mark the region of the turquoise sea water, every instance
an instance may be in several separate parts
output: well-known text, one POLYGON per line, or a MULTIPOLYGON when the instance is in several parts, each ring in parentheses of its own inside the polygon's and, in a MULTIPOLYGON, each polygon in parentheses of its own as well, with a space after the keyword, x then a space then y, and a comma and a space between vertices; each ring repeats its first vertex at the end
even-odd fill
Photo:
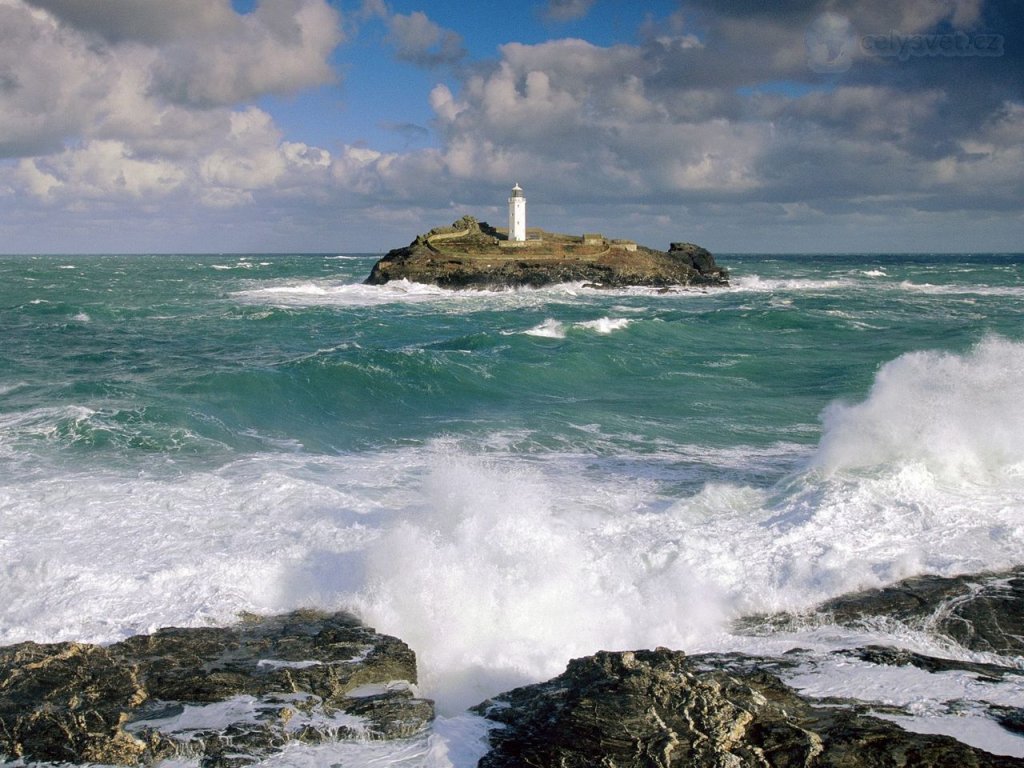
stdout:
POLYGON ((509 686, 558 674, 570 657, 608 648, 666 645, 694 651, 742 647, 725 625, 740 612, 809 606, 824 597, 922 572, 952 573, 1024 563, 1024 255, 718 256, 734 277, 728 290, 606 292, 568 285, 541 290, 459 293, 408 284, 362 286, 375 256, 263 255, 0 256, 0 595, 0 641, 111 640, 164 625, 227 622, 240 611, 278 611, 306 605, 355 610, 370 623, 409 642, 419 655, 424 687, 449 715, 509 686))

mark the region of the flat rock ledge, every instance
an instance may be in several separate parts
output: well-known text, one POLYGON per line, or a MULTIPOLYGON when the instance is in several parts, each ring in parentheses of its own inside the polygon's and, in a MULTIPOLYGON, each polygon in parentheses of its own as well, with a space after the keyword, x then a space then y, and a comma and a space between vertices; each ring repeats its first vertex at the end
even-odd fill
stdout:
POLYGON ((717 265, 711 253, 699 246, 689 243, 672 243, 668 251, 660 251, 625 241, 608 239, 598 234, 577 236, 530 230, 527 242, 510 243, 504 232, 466 215, 449 227, 436 228, 419 236, 407 246, 390 251, 374 265, 366 283, 377 286, 401 279, 453 289, 535 288, 553 284, 581 282, 590 287, 609 288, 644 286, 668 289, 683 286, 728 286, 728 271, 717 265))
POLYGON ((322 743, 346 738, 385 739, 410 737, 426 729, 434 718, 433 702, 415 697, 416 655, 401 640, 374 632, 349 614, 300 611, 273 617, 248 616, 235 626, 224 628, 163 629, 108 646, 73 643, 39 644, 28 642, 0 648, 0 757, 30 761, 146 766, 168 758, 198 759, 202 766, 212 768, 248 765, 279 750, 290 742, 322 743))

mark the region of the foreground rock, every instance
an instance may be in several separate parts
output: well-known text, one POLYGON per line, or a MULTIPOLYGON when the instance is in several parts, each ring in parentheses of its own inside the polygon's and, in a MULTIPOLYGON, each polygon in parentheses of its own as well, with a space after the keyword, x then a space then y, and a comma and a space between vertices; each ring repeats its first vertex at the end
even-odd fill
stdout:
MULTIPOLYGON (((734 632, 778 636, 836 624, 891 638, 931 635, 950 651, 950 658, 932 656, 893 644, 815 651, 795 646, 777 657, 755 657, 738 654, 705 654, 691 657, 669 650, 603 653, 572 661, 564 674, 548 682, 515 690, 478 706, 479 713, 504 727, 490 732, 492 750, 480 764, 481 768, 607 766, 622 768, 649 766, 911 768, 1024 766, 1023 758, 991 754, 946 736, 912 733, 881 716, 908 722, 921 719, 917 701, 895 689, 888 695, 877 681, 889 673, 867 673, 865 698, 814 699, 791 688, 783 681, 858 664, 878 667, 912 667, 921 673, 936 675, 936 690, 950 690, 950 696, 928 701, 929 715, 969 721, 984 727, 1001 728, 1010 738, 1024 736, 1024 701, 1012 701, 1024 679, 1024 566, 1005 571, 949 578, 922 575, 887 587, 838 597, 805 613, 748 617, 735 625, 734 632), (978 691, 973 700, 955 698, 967 689, 978 691)), ((891 677, 898 687, 906 677, 894 669, 891 677)))
POLYGON ((858 767, 969 768, 1021 766, 1024 761, 989 754, 948 737, 910 733, 889 722, 830 704, 821 706, 799 696, 773 675, 758 668, 763 661, 712 655, 689 657, 680 652, 661 650, 598 654, 570 662, 565 673, 546 683, 517 689, 479 706, 478 712, 505 727, 490 732, 492 750, 480 761, 480 768, 613 766, 620 768, 687 766, 726 768, 745 766, 858 767))
POLYGON ((172 757, 199 758, 203 766, 232 766, 250 763, 293 741, 316 743, 345 738, 401 738, 420 732, 433 720, 433 703, 415 697, 409 685, 416 682, 415 654, 400 640, 373 632, 349 615, 302 611, 271 618, 251 617, 230 628, 166 629, 106 647, 76 643, 41 644, 24 643, 0 649, 0 756, 41 761, 141 765, 172 757))
POLYGON ((701 247, 687 243, 673 243, 667 252, 650 249, 628 241, 610 240, 600 235, 570 236, 534 230, 530 231, 531 239, 521 243, 509 243, 500 231, 467 215, 449 227, 439 228, 418 237, 408 246, 391 251, 375 264, 366 282, 377 285, 401 279, 449 288, 539 287, 556 283, 582 282, 595 287, 615 288, 633 286, 671 287, 676 286, 728 286, 728 272, 716 264, 712 255, 701 247))

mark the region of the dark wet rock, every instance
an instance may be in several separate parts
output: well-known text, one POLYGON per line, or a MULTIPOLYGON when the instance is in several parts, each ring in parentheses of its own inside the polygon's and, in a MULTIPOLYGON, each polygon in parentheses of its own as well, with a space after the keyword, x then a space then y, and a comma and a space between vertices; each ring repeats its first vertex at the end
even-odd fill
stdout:
POLYGON ((937 673, 957 671, 969 673, 984 681, 998 681, 1007 676, 1024 676, 1024 669, 1013 667, 951 659, 940 658, 890 646, 870 645, 838 652, 843 655, 861 659, 870 663, 889 666, 912 666, 931 673, 937 673))
POLYGON ((165 629, 106 647, 76 643, 47 644, 24 643, 0 649, 0 756, 45 761, 141 765, 172 757, 200 758, 202 766, 231 766, 248 764, 294 741, 317 743, 343 738, 403 738, 422 731, 433 719, 433 703, 414 697, 415 654, 400 640, 376 633, 349 615, 302 611, 275 617, 250 617, 228 628, 165 629))
POLYGON ((891 766, 926 768, 1021 766, 1024 761, 989 754, 948 737, 908 733, 893 723, 834 706, 825 706, 803 698, 769 672, 747 669, 737 656, 727 660, 728 668, 716 668, 722 660, 711 656, 686 657, 682 652, 661 650, 605 653, 571 661, 565 673, 549 682, 517 689, 478 706, 479 713, 504 727, 490 731, 491 750, 479 763, 480 768, 614 766, 618 768, 643 768, 677 766, 734 766, 879 768, 891 766))
POLYGON ((850 624, 861 622, 873 616, 883 616, 948 637, 968 649, 1007 656, 1024 655, 1024 566, 1009 571, 953 577, 922 576, 905 580, 887 588, 838 597, 823 604, 818 610, 834 617, 837 623, 850 624))
POLYGON ((1024 737, 1024 707, 1011 707, 999 705, 989 705, 989 712, 992 716, 1002 727, 1011 732, 1024 737))
POLYGON ((712 275, 719 269, 711 253, 705 249, 692 243, 672 242, 667 255, 683 261, 703 275, 712 275))
MULTIPOLYGON (((878 699, 875 690, 864 700, 842 697, 810 698, 787 686, 783 680, 847 664, 847 658, 890 667, 911 666, 931 675, 966 674, 1005 697, 1024 673, 1021 663, 1022 567, 1008 571, 952 578, 916 577, 887 588, 838 597, 806 613, 751 617, 736 623, 739 629, 753 633, 782 633, 833 624, 872 631, 908 628, 937 636, 954 658, 941 658, 894 646, 876 645, 826 652, 796 647, 775 657, 725 653, 690 656, 667 650, 604 653, 571 662, 565 673, 549 682, 512 691, 479 706, 478 711, 504 727, 491 732, 491 749, 480 768, 515 766, 617 766, 716 766, 894 767, 1024 766, 1021 758, 991 754, 946 736, 908 732, 895 723, 922 717, 913 705, 878 699), (981 659, 969 659, 955 644, 988 654, 981 659)), ((929 703, 933 711, 949 717, 988 718, 1012 734, 1024 733, 1024 708, 975 699, 952 698, 929 703)))
POLYGON ((922 576, 907 579, 885 588, 868 590, 838 597, 823 603, 808 613, 747 617, 736 623, 737 631, 758 633, 794 629, 815 624, 832 623, 844 626, 870 626, 882 621, 899 622, 909 627, 951 640, 970 650, 1012 657, 1024 655, 1024 566, 1002 571, 952 577, 922 576))
POLYGON ((454 289, 473 288, 535 287, 566 282, 581 282, 593 287, 614 288, 632 286, 672 287, 728 285, 728 272, 716 264, 712 255, 701 247, 687 243, 674 243, 667 253, 625 241, 611 240, 598 236, 575 236, 531 230, 525 243, 509 243, 502 232, 470 216, 465 216, 449 227, 439 227, 419 236, 407 246, 390 251, 375 264, 366 283, 377 285, 402 279, 454 289))
POLYGON ((136 762, 147 747, 122 729, 130 712, 148 698, 135 668, 125 666, 105 648, 73 643, 45 645, 23 643, 0 650, 0 755, 52 761, 71 761, 130 764, 136 762))

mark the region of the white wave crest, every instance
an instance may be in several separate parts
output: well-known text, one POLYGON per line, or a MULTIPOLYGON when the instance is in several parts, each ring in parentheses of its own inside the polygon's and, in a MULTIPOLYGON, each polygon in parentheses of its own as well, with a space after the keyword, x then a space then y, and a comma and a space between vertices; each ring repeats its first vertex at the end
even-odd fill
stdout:
POLYGON ((866 401, 853 405, 836 403, 823 413, 824 432, 814 464, 829 473, 875 467, 900 467, 917 464, 942 477, 983 479, 991 475, 1024 475, 1024 345, 991 336, 964 355, 935 352, 915 352, 906 354, 880 368, 866 401))
POLYGON ((907 292, 929 295, 971 295, 1017 297, 1024 297, 1024 286, 992 286, 977 284, 966 285, 954 284, 947 284, 915 283, 911 281, 901 281, 896 287, 900 290, 907 292))
POLYGON ((14 382, 10 384, 0 384, 0 397, 4 396, 29 386, 26 382, 21 381, 17 382, 14 382))
POLYGON ((443 711, 456 711, 503 689, 558 674, 568 659, 601 648, 629 648, 692 642, 717 626, 720 616, 714 589, 694 576, 690 567, 663 542, 657 546, 632 528, 635 487, 610 496, 611 486, 588 490, 583 479, 552 477, 521 462, 492 462, 443 449, 435 455, 424 489, 424 509, 406 517, 374 542, 367 555, 368 587, 358 599, 360 612, 377 626, 399 634, 416 649, 422 665, 421 683, 438 699, 443 711))
MULTIPOLYGON (((604 317, 594 320, 577 322, 570 325, 573 328, 591 331, 604 335, 627 328, 633 321, 627 318, 615 318, 604 317)), ((564 323, 553 318, 548 318, 543 323, 521 332, 522 334, 540 337, 561 339, 566 337, 567 328, 564 323)))
POLYGON ((523 334, 537 337, 562 339, 566 337, 566 332, 564 324, 557 320, 549 318, 542 323, 534 327, 522 332, 523 334))
POLYGON ((609 334, 615 331, 624 329, 630 325, 632 321, 626 318, 613 318, 604 317, 595 320, 576 323, 575 327, 592 330, 601 334, 609 334))
POLYGON ((233 293, 236 298, 255 303, 268 303, 278 306, 371 306, 399 302, 422 302, 451 297, 456 292, 435 286, 411 282, 403 279, 380 286, 361 284, 344 284, 307 282, 268 286, 233 293))
POLYGON ((856 285, 856 281, 848 279, 775 278, 764 278, 755 274, 735 277, 731 279, 729 290, 736 292, 808 291, 813 292, 829 291, 846 288, 856 285))

